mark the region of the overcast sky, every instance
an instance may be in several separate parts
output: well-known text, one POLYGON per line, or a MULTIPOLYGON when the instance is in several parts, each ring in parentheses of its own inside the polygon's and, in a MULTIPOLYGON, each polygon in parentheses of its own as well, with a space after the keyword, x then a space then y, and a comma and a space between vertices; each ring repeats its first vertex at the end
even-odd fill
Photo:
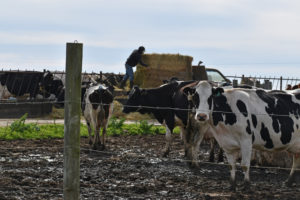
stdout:
POLYGON ((0 0, 0 67, 5 69, 38 70, 46 69, 55 70, 65 70, 66 43, 76 40, 84 45, 83 54, 83 71, 97 71, 124 73, 124 64, 130 53, 141 45, 146 46, 146 53, 173 53, 193 56, 195 65, 201 59, 207 67, 214 67, 220 70, 226 75, 251 75, 300 77, 300 1, 296 0, 104 0, 0 0))

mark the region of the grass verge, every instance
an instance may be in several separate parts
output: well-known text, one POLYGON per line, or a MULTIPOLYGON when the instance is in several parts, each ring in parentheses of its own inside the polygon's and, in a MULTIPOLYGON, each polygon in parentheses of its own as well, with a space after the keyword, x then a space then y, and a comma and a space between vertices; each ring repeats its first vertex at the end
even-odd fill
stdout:
MULTIPOLYGON (((24 115, 24 116, 17 120, 13 122, 10 126, 4 127, 0 127, 0 139, 6 140, 25 139, 41 139, 60 138, 64 137, 64 124, 52 124, 42 125, 34 123, 24 123, 28 115, 24 115)), ((133 124, 125 124, 125 118, 119 119, 114 117, 110 119, 107 131, 107 136, 130 135, 135 135, 164 134, 166 130, 164 126, 154 126, 153 124, 149 124, 146 120, 141 120, 133 124)), ((87 126, 81 123, 80 132, 81 137, 87 137, 88 133, 87 126)), ((179 129, 178 127, 174 129, 174 133, 179 133, 179 129)))

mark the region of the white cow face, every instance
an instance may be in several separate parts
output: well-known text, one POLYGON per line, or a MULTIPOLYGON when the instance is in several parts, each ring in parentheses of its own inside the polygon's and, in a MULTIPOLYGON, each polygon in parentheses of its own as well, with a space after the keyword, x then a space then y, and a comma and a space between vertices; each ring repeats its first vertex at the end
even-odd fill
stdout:
POLYGON ((196 87, 195 88, 195 92, 194 96, 198 96, 199 100, 198 106, 196 103, 196 110, 195 119, 201 122, 205 122, 205 121, 209 120, 209 113, 211 112, 212 106, 212 102, 213 88, 211 84, 209 82, 205 81, 200 81, 196 87))
POLYGON ((209 82, 205 81, 200 81, 196 86, 192 87, 188 87, 184 89, 184 93, 188 96, 190 94, 192 94, 193 104, 194 104, 196 109, 195 120, 197 120, 200 122, 204 122, 208 121, 212 112, 213 106, 213 97, 217 97, 221 95, 224 91, 223 88, 214 88, 209 82))

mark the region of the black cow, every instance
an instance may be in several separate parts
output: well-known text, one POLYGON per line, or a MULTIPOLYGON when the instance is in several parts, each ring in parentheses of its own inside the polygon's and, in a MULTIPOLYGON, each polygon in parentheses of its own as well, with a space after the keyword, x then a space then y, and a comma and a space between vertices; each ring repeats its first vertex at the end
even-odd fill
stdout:
MULTIPOLYGON (((173 130, 176 125, 180 126, 183 137, 185 143, 184 128, 186 124, 187 118, 187 111, 181 110, 176 110, 173 108, 178 108, 187 109, 187 101, 185 96, 181 96, 183 100, 178 100, 179 93, 176 96, 175 93, 179 92, 182 87, 196 81, 185 81, 187 82, 179 81, 175 81, 168 84, 165 84, 160 87, 151 89, 141 89, 136 86, 130 91, 128 100, 124 106, 123 113, 138 112, 142 114, 149 113, 154 115, 158 122, 166 126, 166 147, 163 156, 167 156, 170 150, 170 145, 172 140, 172 136, 173 130)), ((184 95, 182 91, 180 95, 184 95)))
MULTIPOLYGON (((60 89, 55 97, 56 97, 56 102, 54 104, 55 107, 58 108, 64 108, 65 94, 65 87, 64 87, 60 89)), ((88 87, 89 89, 91 83, 87 84, 89 83, 85 83, 81 85, 81 102, 83 102, 85 93, 87 89, 88 87)))
POLYGON ((48 77, 51 77, 51 73, 49 71, 39 72, 33 72, 27 71, 25 72, 5 72, 0 75, 0 81, 2 86, 6 86, 8 91, 12 94, 16 96, 22 96, 25 94, 29 94, 31 99, 35 98, 38 94, 43 94, 43 93, 40 88, 47 84, 51 84, 51 79, 48 77))
POLYGON ((60 94, 64 86, 62 79, 55 75, 51 73, 44 73, 43 78, 41 82, 41 86, 47 98, 48 97, 52 95, 53 95, 57 98, 60 94))

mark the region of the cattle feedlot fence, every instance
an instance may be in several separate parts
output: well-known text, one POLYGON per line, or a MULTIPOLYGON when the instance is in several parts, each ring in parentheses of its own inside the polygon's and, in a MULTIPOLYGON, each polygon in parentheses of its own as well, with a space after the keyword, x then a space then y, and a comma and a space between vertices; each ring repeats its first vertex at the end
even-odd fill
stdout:
POLYGON ((234 75, 236 76, 234 76, 230 75, 225 77, 227 78, 233 82, 233 85, 238 84, 245 84, 258 87, 258 88, 262 88, 272 90, 279 90, 292 89, 293 85, 296 89, 300 83, 300 79, 292 77, 293 78, 285 77, 281 77, 261 76, 243 76, 245 75, 239 76, 234 75))

